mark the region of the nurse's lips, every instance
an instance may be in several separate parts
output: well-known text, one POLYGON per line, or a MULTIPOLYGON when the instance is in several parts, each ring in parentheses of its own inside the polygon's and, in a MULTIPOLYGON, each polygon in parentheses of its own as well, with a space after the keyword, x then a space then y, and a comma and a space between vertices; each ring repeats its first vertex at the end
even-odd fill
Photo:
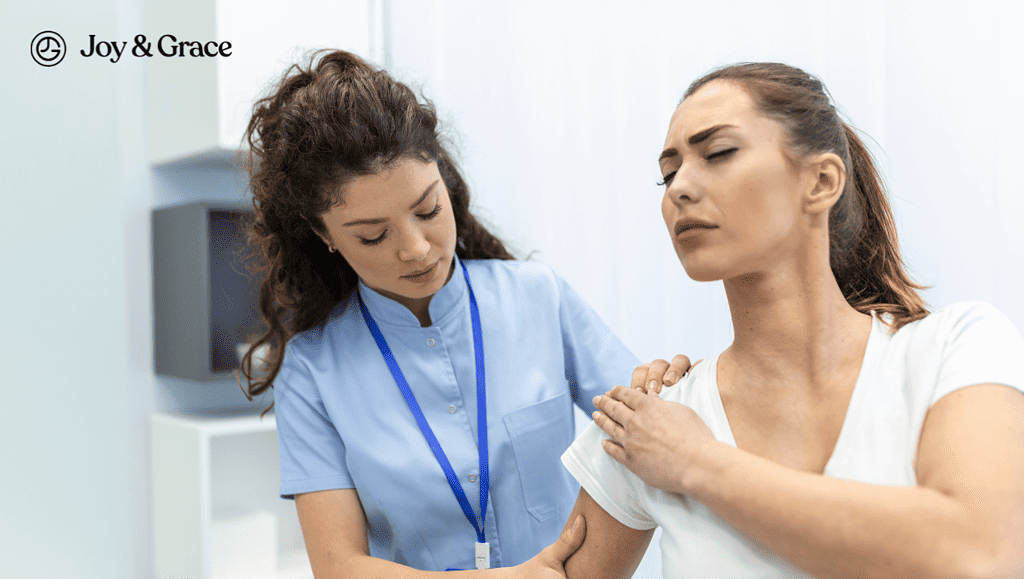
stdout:
POLYGON ((412 280, 416 280, 425 277, 431 273, 435 269, 438 264, 440 260, 433 263, 434 264, 427 268, 414 273, 402 276, 403 278, 412 280))

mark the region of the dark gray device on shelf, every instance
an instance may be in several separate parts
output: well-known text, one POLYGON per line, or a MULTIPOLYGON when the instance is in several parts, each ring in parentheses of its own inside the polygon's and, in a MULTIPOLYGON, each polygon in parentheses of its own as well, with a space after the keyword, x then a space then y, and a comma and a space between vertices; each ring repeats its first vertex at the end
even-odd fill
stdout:
POLYGON ((246 269, 244 260, 246 253, 243 222, 252 212, 243 205, 203 201, 154 209, 152 213, 154 320, 154 347, 155 369, 158 374, 198 381, 227 380, 239 366, 236 348, 263 328, 257 305, 258 290, 257 281, 246 269))

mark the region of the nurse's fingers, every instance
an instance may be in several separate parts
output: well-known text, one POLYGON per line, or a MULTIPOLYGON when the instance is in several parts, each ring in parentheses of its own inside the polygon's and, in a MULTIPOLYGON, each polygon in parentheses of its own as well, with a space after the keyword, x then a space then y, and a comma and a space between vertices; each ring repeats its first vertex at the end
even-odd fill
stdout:
POLYGON ((586 520, 582 515, 578 515, 573 523, 567 526, 556 541, 542 550, 532 559, 516 567, 511 577, 520 577, 531 579, 538 577, 565 577, 564 565, 566 560, 581 546, 584 541, 586 533, 586 520))
POLYGON ((559 541, 554 554, 559 560, 563 562, 583 544, 586 533, 586 525, 584 517, 578 514, 572 526, 564 530, 560 536, 559 541))
POLYGON ((678 354, 673 357, 671 362, 666 370, 661 383, 668 386, 674 385, 678 380, 690 370, 691 366, 690 359, 686 356, 682 354, 678 354))
POLYGON ((662 379, 669 367, 669 363, 665 360, 661 359, 657 359, 649 363, 639 366, 634 370, 631 381, 631 388, 645 393, 650 392, 660 392, 662 384, 662 379))
POLYGON ((646 363, 638 366, 633 370, 631 378, 630 388, 638 390, 642 392, 646 392, 647 377, 650 363, 646 363))

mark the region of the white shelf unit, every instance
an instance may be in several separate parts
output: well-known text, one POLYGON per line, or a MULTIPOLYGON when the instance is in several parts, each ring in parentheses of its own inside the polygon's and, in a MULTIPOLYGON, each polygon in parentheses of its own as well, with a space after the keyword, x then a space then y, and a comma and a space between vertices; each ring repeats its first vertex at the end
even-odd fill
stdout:
POLYGON ((154 538, 153 579, 313 579, 293 502, 279 498, 279 463, 274 416, 188 416, 154 413, 151 417, 153 511, 154 538))

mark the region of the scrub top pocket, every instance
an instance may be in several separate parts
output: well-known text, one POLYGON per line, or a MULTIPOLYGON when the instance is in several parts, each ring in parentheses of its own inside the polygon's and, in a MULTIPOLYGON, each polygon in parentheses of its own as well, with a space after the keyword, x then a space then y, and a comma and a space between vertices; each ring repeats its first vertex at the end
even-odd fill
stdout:
POLYGON ((566 504, 576 500, 575 481, 561 463, 560 456, 573 441, 574 429, 573 404, 567 389, 556 396, 524 407, 505 414, 503 419, 512 444, 528 512, 540 523, 559 513, 566 504))

